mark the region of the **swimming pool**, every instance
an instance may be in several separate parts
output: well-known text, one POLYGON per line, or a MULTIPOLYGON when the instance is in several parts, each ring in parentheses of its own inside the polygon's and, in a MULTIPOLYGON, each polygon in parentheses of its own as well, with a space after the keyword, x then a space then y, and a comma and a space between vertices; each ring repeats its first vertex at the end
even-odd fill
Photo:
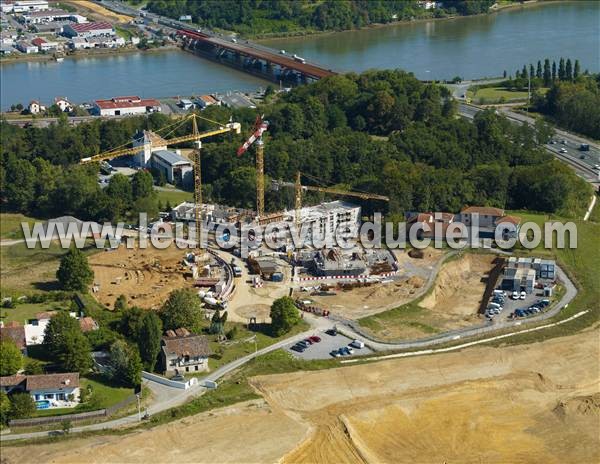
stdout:
POLYGON ((37 410, 38 409, 46 409, 50 408, 51 404, 52 403, 48 400, 40 400, 35 402, 37 410))

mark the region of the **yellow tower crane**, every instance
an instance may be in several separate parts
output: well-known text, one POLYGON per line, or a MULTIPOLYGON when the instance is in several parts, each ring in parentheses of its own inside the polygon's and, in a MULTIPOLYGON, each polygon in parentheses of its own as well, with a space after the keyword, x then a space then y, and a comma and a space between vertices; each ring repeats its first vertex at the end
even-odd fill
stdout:
MULTIPOLYGON (((197 247, 202 249, 201 236, 202 220, 201 216, 202 198, 201 167, 201 140, 205 138, 230 132, 238 134, 242 131, 239 123, 233 122, 224 124, 199 116, 195 114, 191 114, 183 119, 159 130, 165 130, 171 128, 171 133, 187 121, 191 119, 192 123, 192 133, 168 139, 164 139, 159 136, 157 142, 162 146, 174 145, 190 141, 194 142, 195 148, 193 154, 192 160, 194 167, 194 191, 195 213, 196 239, 197 247), (218 125, 218 128, 202 132, 198 132, 197 118, 205 120, 218 125)), ((152 150, 152 138, 146 143, 132 147, 120 147, 89 157, 84 158, 80 160, 80 164, 85 164, 107 160, 122 156, 137 154, 147 149, 152 150)))
POLYGON ((366 192, 348 191, 339 188, 312 186, 301 185, 301 179, 302 173, 298 170, 296 174, 295 182, 274 181, 273 183, 276 188, 280 186, 285 187, 293 187, 295 190, 295 221, 296 227, 300 227, 300 217, 302 206, 302 195, 303 191, 311 191, 358 198, 366 200, 369 199, 389 201, 389 197, 382 195, 374 194, 366 192))

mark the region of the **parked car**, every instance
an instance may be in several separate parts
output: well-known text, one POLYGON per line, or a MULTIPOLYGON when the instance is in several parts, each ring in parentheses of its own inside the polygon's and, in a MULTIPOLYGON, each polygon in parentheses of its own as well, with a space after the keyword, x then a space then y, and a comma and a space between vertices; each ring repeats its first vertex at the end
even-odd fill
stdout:
POLYGON ((310 340, 314 343, 319 343, 321 340, 321 338, 317 336, 312 336, 308 338, 310 340))
POLYGON ((361 341, 356 339, 350 343, 350 346, 355 347, 353 348, 361 349, 365 347, 365 343, 361 341))
POLYGON ((332 350, 330 353, 331 356, 334 357, 340 357, 341 355, 339 351, 340 350, 332 350))
POLYGON ((293 346, 292 345, 291 350, 301 353, 305 351, 306 349, 306 348, 300 345, 297 344, 293 346))
POLYGON ((564 154, 567 153, 566 147, 565 149, 564 147, 559 150, 559 152, 564 154))
POLYGON ((518 300, 519 298, 519 292, 515 291, 513 291, 511 296, 513 300, 518 300))
POLYGON ((325 332, 325 333, 331 336, 337 336, 337 329, 333 328, 330 329, 325 332))
POLYGON ((523 290, 520 294, 520 298, 521 300, 525 300, 527 296, 526 292, 524 291, 523 290))
POLYGON ((307 348, 310 344, 304 340, 297 342, 297 345, 302 346, 305 348, 307 348))

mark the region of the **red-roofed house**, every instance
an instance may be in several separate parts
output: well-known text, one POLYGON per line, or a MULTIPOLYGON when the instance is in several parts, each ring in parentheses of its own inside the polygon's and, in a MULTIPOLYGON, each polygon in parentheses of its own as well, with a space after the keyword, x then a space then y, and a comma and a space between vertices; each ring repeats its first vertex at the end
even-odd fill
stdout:
POLYGON ((407 237, 410 237, 410 232, 412 228, 416 228, 416 232, 413 232, 419 240, 426 238, 445 238, 447 230, 450 224, 454 222, 455 214, 444 212, 425 212, 421 213, 407 215, 407 220, 406 227, 407 237))
POLYGON ((10 323, 5 326, 0 328, 0 341, 10 340, 14 343, 25 356, 27 353, 25 331, 24 326, 17 323, 10 323))
POLYGON ((66 36, 71 38, 76 37, 88 38, 92 37, 107 36, 115 35, 115 31, 113 27, 110 23, 101 21, 102 22, 94 22, 74 24, 68 24, 64 26, 63 32, 66 36))
POLYGON ((73 106, 68 100, 66 97, 55 97, 54 102, 60 109, 61 111, 66 112, 70 112, 73 110, 73 106))
POLYGON ((161 111, 160 102, 155 99, 142 99, 138 96, 125 96, 121 97, 113 97, 112 99, 104 100, 96 100, 94 103, 93 112, 101 116, 129 115, 138 114, 144 114, 148 112, 157 112, 161 111))
POLYGON ((36 100, 32 100, 29 105, 28 109, 31 114, 38 114, 46 110, 46 107, 36 100))
POLYGON ((55 50, 59 47, 57 42, 49 42, 42 38, 38 37, 37 37, 30 42, 37 47, 40 52, 46 52, 50 51, 55 50))
POLYGON ((209 106, 216 105, 220 105, 220 102, 211 95, 200 95, 196 100, 196 104, 202 109, 203 109, 209 106))

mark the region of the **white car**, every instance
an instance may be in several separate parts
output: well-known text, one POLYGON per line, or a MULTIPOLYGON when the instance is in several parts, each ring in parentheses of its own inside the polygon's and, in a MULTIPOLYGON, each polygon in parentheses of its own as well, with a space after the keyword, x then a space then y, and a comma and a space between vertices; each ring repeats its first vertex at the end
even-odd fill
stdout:
POLYGON ((365 347, 365 343, 361 341, 356 339, 350 343, 350 346, 355 347, 353 348, 361 349, 365 347))
POLYGON ((560 151, 560 153, 567 153, 567 150, 565 148, 561 148, 560 151))
POLYGON ((596 164, 597 165, 594 165, 593 169, 596 170, 600 170, 600 165, 596 164))
POLYGON ((519 292, 515 291, 513 291, 512 294, 511 298, 514 300, 518 300, 519 298, 519 292))
POLYGON ((526 292, 524 291, 523 290, 520 294, 520 300, 525 300, 527 296, 526 292))

